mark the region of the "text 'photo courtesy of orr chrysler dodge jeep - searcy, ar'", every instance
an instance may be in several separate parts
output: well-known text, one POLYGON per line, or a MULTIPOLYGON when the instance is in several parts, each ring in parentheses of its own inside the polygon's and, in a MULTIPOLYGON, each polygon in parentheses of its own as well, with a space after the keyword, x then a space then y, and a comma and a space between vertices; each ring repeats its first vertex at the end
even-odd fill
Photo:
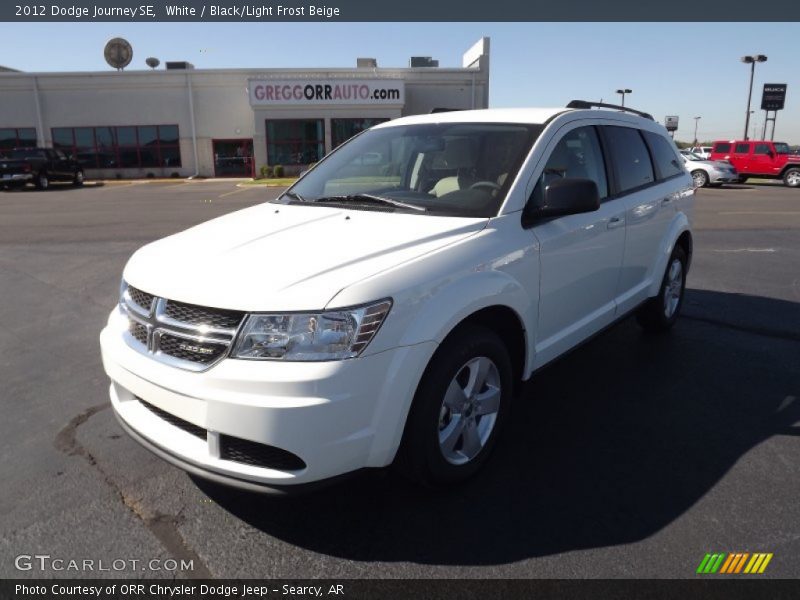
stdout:
POLYGON ((104 367, 111 380, 110 399, 120 424, 134 439, 164 459, 195 475, 244 489, 279 492, 302 490, 362 468, 395 465, 412 479, 430 485, 448 485, 470 477, 487 461, 508 414, 516 383, 529 379, 533 372, 633 311, 646 331, 667 331, 679 316, 692 250, 693 181, 667 131, 644 112, 575 100, 565 108, 456 111, 401 118, 375 126, 336 149, 275 200, 217 218, 138 249, 124 268, 120 299, 100 337, 104 367))

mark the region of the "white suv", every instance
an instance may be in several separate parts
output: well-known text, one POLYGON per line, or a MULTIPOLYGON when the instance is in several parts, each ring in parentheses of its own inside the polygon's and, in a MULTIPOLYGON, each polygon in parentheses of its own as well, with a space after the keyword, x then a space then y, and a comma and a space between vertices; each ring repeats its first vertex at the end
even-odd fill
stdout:
POLYGON ((124 270, 121 297, 100 337, 113 407, 122 426, 136 440, 166 460, 200 476, 249 490, 295 490, 365 467, 382 467, 395 462, 415 479, 434 485, 463 480, 485 463, 501 429, 517 382, 632 311, 646 330, 666 331, 678 317, 692 251, 691 216, 695 187, 665 129, 644 114, 575 100, 566 108, 463 111, 402 118, 375 127, 338 148, 276 200, 219 218, 143 247, 134 254, 124 270))

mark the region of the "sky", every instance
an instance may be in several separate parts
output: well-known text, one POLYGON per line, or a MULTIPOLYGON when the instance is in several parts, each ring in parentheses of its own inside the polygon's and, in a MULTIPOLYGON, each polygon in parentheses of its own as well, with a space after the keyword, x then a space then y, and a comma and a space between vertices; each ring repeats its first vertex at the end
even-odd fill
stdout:
POLYGON ((796 68, 800 46, 800 25, 793 23, 261 23, 0 23, 0 65, 31 71, 109 70, 101 55, 104 44, 111 37, 120 36, 130 40, 135 54, 129 69, 144 69, 146 56, 167 60, 188 60, 198 68, 354 67, 356 57, 375 57, 383 67, 406 67, 410 56, 433 56, 443 67, 461 66, 461 54, 482 36, 490 36, 490 107, 562 106, 574 98, 618 103, 617 88, 633 89, 625 104, 651 113, 661 123, 668 114, 681 118, 676 140, 692 141, 696 116, 699 140, 741 138, 744 132, 750 68, 739 60, 743 55, 766 54, 769 61, 756 65, 750 134, 754 120, 759 138, 765 113, 759 109, 763 83, 788 83, 786 109, 778 114, 775 139, 800 144, 800 71, 796 68))

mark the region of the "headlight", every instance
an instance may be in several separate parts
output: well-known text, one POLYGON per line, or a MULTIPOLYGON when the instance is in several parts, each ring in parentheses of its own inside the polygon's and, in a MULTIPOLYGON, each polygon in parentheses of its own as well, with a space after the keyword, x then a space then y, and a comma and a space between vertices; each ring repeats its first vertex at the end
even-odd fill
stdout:
POLYGON ((314 361, 337 360, 355 357, 367 346, 381 325, 392 305, 391 300, 383 300, 374 304, 361 307, 316 313, 262 314, 251 314, 247 318, 231 356, 235 358, 256 359, 279 359, 293 361, 314 361))

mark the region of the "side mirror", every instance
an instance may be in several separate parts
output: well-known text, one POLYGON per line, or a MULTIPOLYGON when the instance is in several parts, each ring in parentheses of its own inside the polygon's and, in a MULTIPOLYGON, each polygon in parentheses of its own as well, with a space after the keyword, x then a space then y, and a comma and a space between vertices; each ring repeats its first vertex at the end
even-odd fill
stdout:
POLYGON ((530 199, 523 212, 524 223, 529 224, 540 219, 597 211, 600 206, 600 199, 597 185, 595 180, 575 178, 573 179, 558 179, 546 185, 542 204, 536 207, 530 199))

